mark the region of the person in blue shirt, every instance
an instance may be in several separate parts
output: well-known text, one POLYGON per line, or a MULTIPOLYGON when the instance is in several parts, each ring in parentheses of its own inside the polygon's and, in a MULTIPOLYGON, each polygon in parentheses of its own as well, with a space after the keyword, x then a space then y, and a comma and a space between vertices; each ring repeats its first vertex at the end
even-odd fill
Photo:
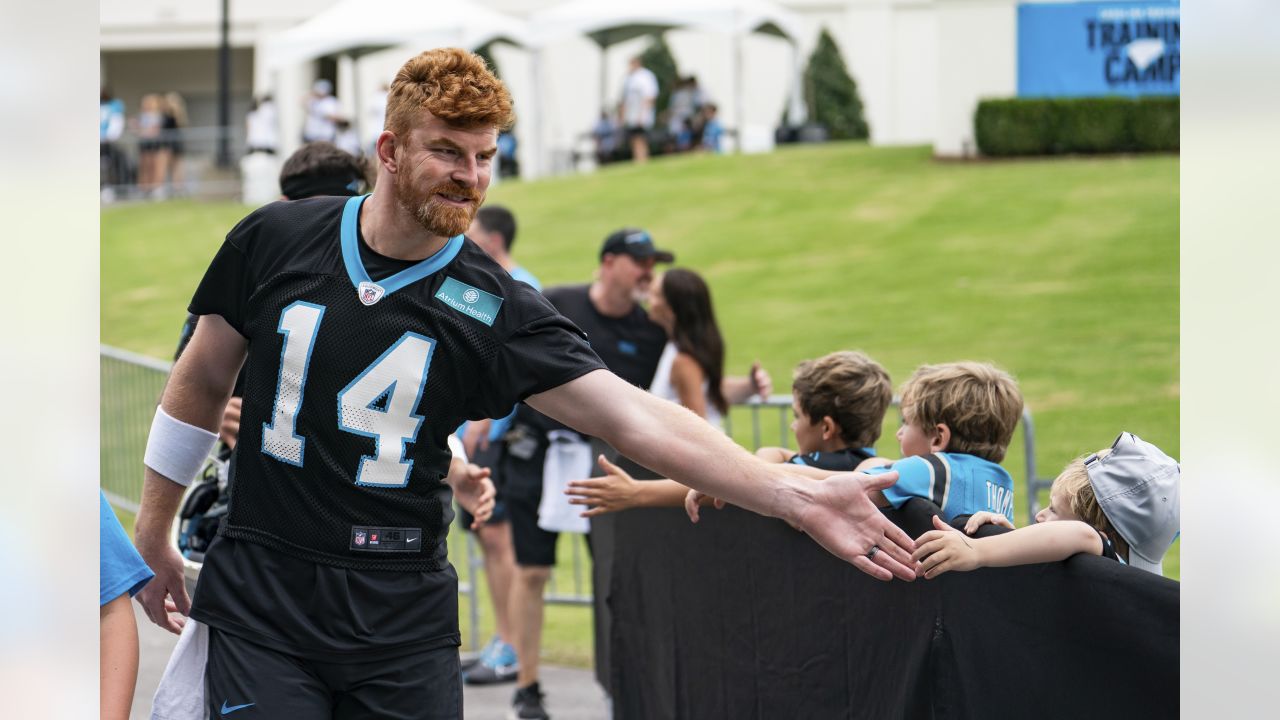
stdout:
POLYGON ((872 475, 892 470, 900 473, 896 484, 870 495, 878 505, 899 508, 910 498, 918 497, 931 501, 941 509, 943 521, 950 522, 956 517, 985 511, 1013 519, 1013 485, 1011 475, 1000 465, 1023 409, 1023 399, 1014 378, 989 363, 959 362, 919 367, 901 389, 902 425, 896 434, 904 458, 890 463, 880 459, 867 460, 861 469, 872 475))
POLYGON ((102 719, 125 720, 129 717, 137 675, 139 648, 136 622, 130 600, 154 575, 132 544, 104 495, 100 492, 100 715, 102 719))

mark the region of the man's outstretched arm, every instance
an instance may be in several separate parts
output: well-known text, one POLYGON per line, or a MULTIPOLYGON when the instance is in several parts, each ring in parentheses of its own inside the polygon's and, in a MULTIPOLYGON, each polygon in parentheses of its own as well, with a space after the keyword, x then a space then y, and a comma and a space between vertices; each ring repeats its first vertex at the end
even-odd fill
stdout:
MULTIPOLYGON (((175 420, 217 433, 236 375, 245 357, 246 340, 219 315, 202 316, 188 347, 174 365, 161 400, 161 409, 175 420)), ((189 614, 190 602, 184 583, 181 558, 169 541, 172 523, 184 491, 189 478, 170 479, 146 466, 141 504, 135 523, 135 541, 138 551, 156 576, 136 597, 150 620, 159 626, 175 633, 181 632, 182 621, 171 617, 165 603, 168 596, 175 610, 183 615, 189 614)))
POLYGON ((527 398, 530 406, 581 432, 604 439, 624 455, 677 482, 761 514, 778 517, 805 531, 825 548, 879 579, 914 579, 913 540, 884 517, 868 499, 867 491, 891 484, 898 477, 893 471, 873 478, 862 474, 843 474, 818 484, 795 476, 779 465, 772 465, 759 460, 701 418, 678 405, 656 397, 629 384, 606 370, 596 370, 558 387, 527 398))

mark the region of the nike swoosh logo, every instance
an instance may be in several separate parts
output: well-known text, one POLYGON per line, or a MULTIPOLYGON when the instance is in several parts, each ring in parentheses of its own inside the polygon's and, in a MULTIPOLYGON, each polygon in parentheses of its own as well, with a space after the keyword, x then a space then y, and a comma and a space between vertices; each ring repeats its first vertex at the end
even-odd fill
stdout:
POLYGON ((225 699, 220 712, 220 714, 224 716, 239 710, 253 706, 257 703, 250 703, 233 706, 228 706, 225 699))
POLYGON ((420 538, 416 537, 406 538, 406 543, 409 543, 417 541, 420 538))

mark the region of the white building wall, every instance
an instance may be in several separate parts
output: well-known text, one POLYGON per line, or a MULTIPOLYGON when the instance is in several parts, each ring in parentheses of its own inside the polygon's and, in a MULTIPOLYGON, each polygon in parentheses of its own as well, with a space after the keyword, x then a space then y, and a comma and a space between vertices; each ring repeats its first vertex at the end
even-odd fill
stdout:
POLYGON ((991 97, 1010 97, 1017 94, 1017 0, 936 0, 938 33, 937 122, 933 138, 935 155, 956 156, 977 154, 973 138, 973 116, 980 99, 991 97))

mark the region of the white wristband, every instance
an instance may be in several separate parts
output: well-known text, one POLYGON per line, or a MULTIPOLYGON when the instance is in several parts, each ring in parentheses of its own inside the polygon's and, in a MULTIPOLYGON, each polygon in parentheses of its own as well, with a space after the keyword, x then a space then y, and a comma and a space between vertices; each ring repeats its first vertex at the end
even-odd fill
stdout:
POLYGON ((148 438, 144 459, 144 465, 166 478, 182 486, 189 486, 206 461, 218 437, 215 433, 186 423, 170 416, 158 406, 148 438))
POLYGON ((448 435, 447 443, 449 448, 454 457, 461 459, 465 463, 469 461, 463 445, 461 441, 453 434, 448 435))

